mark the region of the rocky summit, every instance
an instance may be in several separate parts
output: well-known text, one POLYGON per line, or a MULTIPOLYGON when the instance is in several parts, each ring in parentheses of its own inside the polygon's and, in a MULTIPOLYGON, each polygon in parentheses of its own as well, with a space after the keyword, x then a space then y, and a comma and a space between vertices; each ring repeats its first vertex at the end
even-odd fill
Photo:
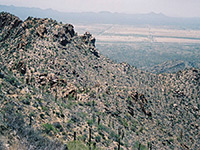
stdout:
POLYGON ((0 150, 69 150, 78 149, 85 150, 89 149, 96 150, 100 149, 111 150, 117 149, 130 150, 140 149, 141 150, 168 150, 172 149, 181 150, 197 150, 200 146, 200 136, 199 132, 200 124, 200 69, 188 69, 174 73, 155 74, 142 71, 126 63, 117 64, 108 58, 101 55, 95 46, 95 39, 88 31, 83 35, 78 35, 71 24, 63 24, 51 19, 46 18, 44 19, 29 17, 24 21, 9 13, 0 12, 0 66, 0 150))

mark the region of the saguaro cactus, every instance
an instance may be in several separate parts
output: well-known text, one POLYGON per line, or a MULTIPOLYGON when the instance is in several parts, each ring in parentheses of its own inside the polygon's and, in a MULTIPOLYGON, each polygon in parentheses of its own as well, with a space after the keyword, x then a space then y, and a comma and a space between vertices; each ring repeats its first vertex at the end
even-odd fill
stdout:
POLYGON ((74 132, 74 141, 76 141, 76 132, 74 132))
POLYGON ((99 114, 98 117, 98 125, 99 125, 101 120, 99 114))
POLYGON ((119 126, 118 131, 118 150, 120 150, 120 145, 121 133, 121 128, 119 126))
POLYGON ((141 143, 139 143, 138 150, 142 149, 141 148, 141 143))
POLYGON ((91 150, 91 134, 92 130, 90 126, 89 131, 89 144, 88 142, 89 146, 89 150, 91 150))
POLYGON ((118 150, 120 150, 120 138, 119 136, 118 143, 118 150))

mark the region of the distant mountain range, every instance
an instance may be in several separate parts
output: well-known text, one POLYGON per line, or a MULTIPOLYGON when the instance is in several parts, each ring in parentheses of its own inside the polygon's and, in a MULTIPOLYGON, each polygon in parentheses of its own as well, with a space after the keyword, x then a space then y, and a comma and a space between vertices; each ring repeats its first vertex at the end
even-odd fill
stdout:
POLYGON ((23 20, 24 20, 29 16, 38 17, 45 18, 43 17, 55 19, 59 21, 62 21, 66 23, 70 23, 74 24, 79 23, 87 23, 92 24, 90 23, 109 24, 118 24, 139 25, 147 25, 164 26, 162 25, 169 26, 173 26, 183 28, 194 28, 196 29, 200 27, 200 18, 187 18, 169 17, 161 13, 158 14, 153 12, 146 14, 133 14, 117 13, 113 13, 105 11, 96 13, 94 12, 81 12, 83 13, 75 12, 61 12, 51 9, 45 9, 45 10, 37 8, 20 7, 12 6, 0 5, 0 10, 2 11, 9 12, 15 14, 21 18, 23 20))

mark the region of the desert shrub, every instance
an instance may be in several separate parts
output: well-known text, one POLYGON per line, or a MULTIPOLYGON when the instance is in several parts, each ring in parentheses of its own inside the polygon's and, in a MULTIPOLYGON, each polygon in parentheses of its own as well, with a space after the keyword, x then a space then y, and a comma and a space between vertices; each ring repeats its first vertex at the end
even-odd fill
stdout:
POLYGON ((89 150, 89 149, 83 142, 79 141, 71 141, 73 142, 69 142, 67 145, 68 149, 71 150, 89 150))
MULTIPOLYGON (((133 149, 138 149, 139 148, 139 144, 140 144, 138 141, 134 144, 133 149)), ((140 146, 140 150, 148 150, 148 149, 145 145, 141 144, 140 146)))
POLYGON ((96 143, 97 142, 101 142, 101 136, 98 136, 98 134, 95 138, 96 143))
POLYGON ((109 128, 101 124, 99 125, 98 126, 98 130, 100 131, 104 131, 108 133, 109 133, 109 128))
POLYGON ((44 130, 45 133, 48 134, 52 131, 55 133, 58 132, 57 130, 52 124, 46 123, 47 124, 43 124, 42 126, 44 130))

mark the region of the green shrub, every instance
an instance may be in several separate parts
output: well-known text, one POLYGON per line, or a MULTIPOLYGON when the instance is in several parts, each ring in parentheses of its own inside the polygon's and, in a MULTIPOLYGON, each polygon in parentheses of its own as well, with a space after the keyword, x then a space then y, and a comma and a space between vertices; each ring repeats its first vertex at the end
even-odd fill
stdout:
POLYGON ((104 131, 108 133, 109 133, 109 128, 101 124, 99 125, 98 126, 98 130, 100 131, 104 131))
MULTIPOLYGON (((82 141, 72 141, 67 143, 67 148, 70 150, 89 150, 89 147, 85 145, 82 141)), ((93 147, 93 145, 92 143, 91 149, 94 150, 101 150, 98 148, 93 147)))
POLYGON ((112 131, 110 132, 110 136, 114 141, 118 141, 119 137, 119 136, 116 132, 112 131))
POLYGON ((43 128, 45 133, 48 134, 52 131, 55 133, 59 132, 57 130, 52 124, 47 123, 42 125, 43 128))
POLYGON ((97 142, 101 142, 101 136, 98 136, 98 134, 95 138, 96 143, 97 142))
POLYGON ((90 126, 92 126, 94 124, 93 120, 87 120, 87 124, 90 126))
POLYGON ((68 100, 70 101, 75 100, 75 98, 73 94, 74 93, 72 93, 68 95, 68 100))
MULTIPOLYGON (((140 150, 148 150, 148 149, 145 145, 141 144, 140 146, 140 150)), ((139 142, 136 142, 133 147, 133 149, 138 149, 139 145, 139 142)))
POLYGON ((78 141, 71 141, 73 142, 69 142, 67 145, 68 149, 71 150, 88 150, 87 146, 82 143, 84 142, 78 141))

